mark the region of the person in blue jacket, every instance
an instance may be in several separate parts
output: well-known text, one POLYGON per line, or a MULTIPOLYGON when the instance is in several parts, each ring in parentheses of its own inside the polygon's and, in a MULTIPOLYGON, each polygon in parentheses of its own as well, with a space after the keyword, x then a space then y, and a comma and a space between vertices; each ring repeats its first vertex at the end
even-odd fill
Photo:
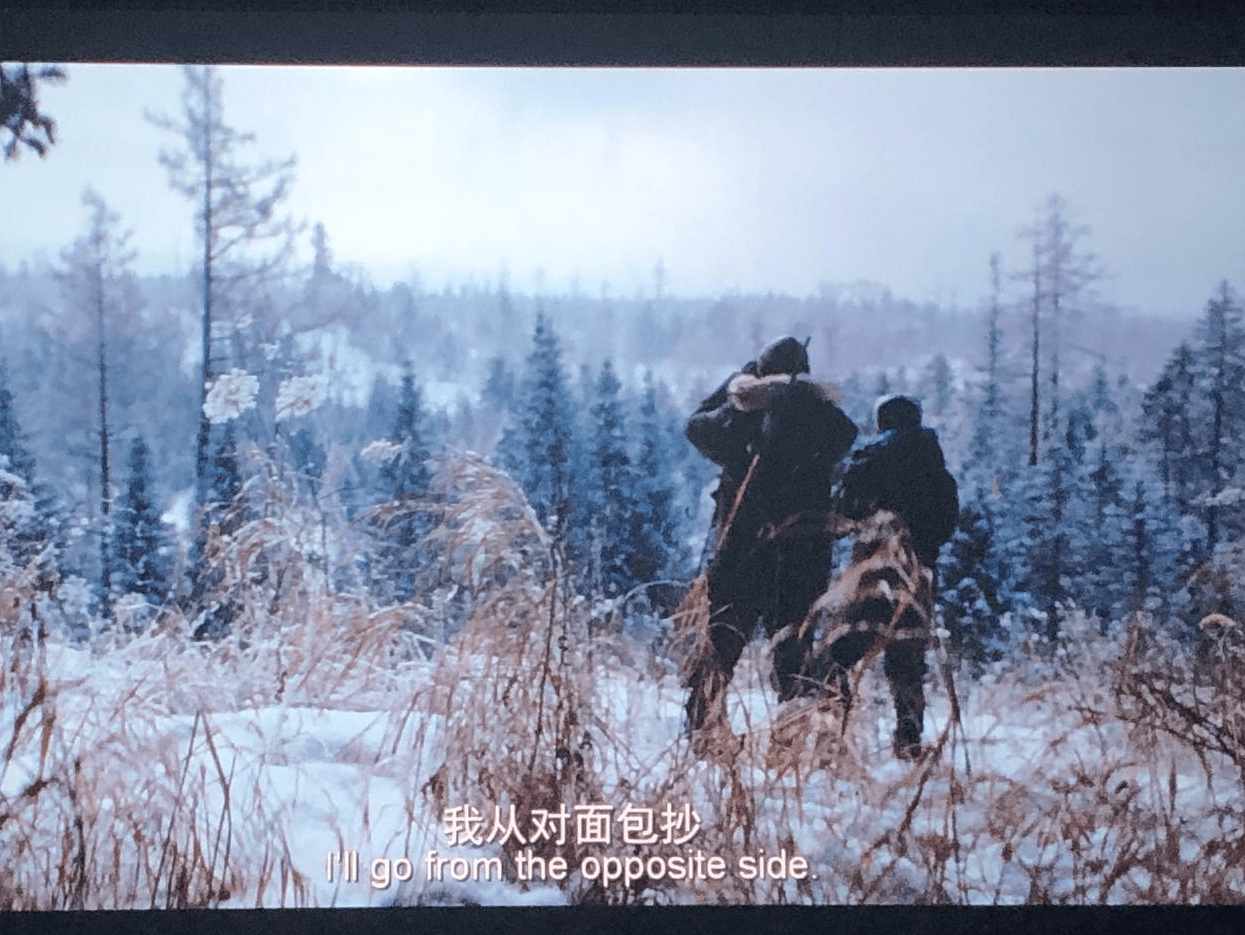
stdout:
POLYGON ((875 407, 878 435, 849 456, 838 499, 838 514, 858 522, 860 529, 845 577, 854 583, 854 591, 840 613, 839 628, 829 639, 813 668, 816 680, 837 690, 848 705, 845 671, 881 644, 896 711, 895 754, 907 760, 919 756, 925 704, 923 682, 926 671, 925 653, 933 621, 934 572, 940 547, 952 537, 959 516, 957 483, 946 468, 943 452, 934 429, 922 425, 921 404, 908 396, 884 397, 875 407), (912 569, 909 554, 915 557, 918 566, 912 569))

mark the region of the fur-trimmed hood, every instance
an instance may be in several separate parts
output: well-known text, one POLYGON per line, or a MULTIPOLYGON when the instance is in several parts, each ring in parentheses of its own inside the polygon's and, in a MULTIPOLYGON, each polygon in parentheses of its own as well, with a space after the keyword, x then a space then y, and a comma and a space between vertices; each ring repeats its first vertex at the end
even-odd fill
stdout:
POLYGON ((731 379, 728 385, 728 396, 731 406, 740 411, 751 412, 766 408, 784 388, 794 382, 813 388, 820 399, 839 405, 843 397, 841 389, 833 383, 814 381, 799 375, 794 380, 790 374, 777 374, 761 377, 745 373, 740 373, 731 379))

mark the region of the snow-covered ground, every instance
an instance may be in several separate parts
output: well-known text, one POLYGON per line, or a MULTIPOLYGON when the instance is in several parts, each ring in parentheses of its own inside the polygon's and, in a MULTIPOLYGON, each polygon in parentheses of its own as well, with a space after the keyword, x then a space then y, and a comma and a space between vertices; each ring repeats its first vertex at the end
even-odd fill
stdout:
POLYGON ((858 702, 841 738, 838 718, 810 701, 778 706, 768 689, 763 646, 749 648, 730 691, 733 749, 729 755, 695 755, 681 732, 683 696, 673 665, 652 649, 617 633, 564 642, 500 629, 507 659, 463 635, 429 659, 418 655, 353 682, 343 675, 334 690, 268 663, 283 647, 202 647, 161 633, 94 650, 50 639, 37 654, 20 645, 3 683, 0 841, 14 871, 0 892, 14 907, 143 907, 177 902, 225 906, 368 906, 421 903, 544 904, 584 899, 594 874, 627 875, 605 886, 606 899, 645 902, 966 903, 1196 901, 1245 897, 1238 859, 1242 781, 1225 759, 1132 726, 1117 715, 1107 673, 1094 661, 1057 679, 1003 670, 978 681, 959 675, 964 731, 949 730, 948 691, 931 665, 925 739, 946 744, 922 765, 897 761, 890 752, 891 704, 879 663, 861 676, 858 702), (559 774, 577 756, 579 798, 568 799, 568 839, 566 880, 516 880, 517 839, 542 855, 534 811, 549 798, 517 801, 525 767, 534 776, 559 774), (611 806, 607 828, 578 824, 590 804, 611 806), (554 750, 547 735, 554 713, 571 727, 554 750), (512 690, 549 702, 547 711, 507 702, 512 690), (473 807, 483 819, 473 844, 461 820, 473 807), (693 879, 681 879, 677 855, 691 861, 703 860, 693 879), (493 826, 514 805, 517 837, 493 826), (588 844, 592 834, 609 834, 609 843, 588 844), (720 880, 706 868, 719 856, 720 880))

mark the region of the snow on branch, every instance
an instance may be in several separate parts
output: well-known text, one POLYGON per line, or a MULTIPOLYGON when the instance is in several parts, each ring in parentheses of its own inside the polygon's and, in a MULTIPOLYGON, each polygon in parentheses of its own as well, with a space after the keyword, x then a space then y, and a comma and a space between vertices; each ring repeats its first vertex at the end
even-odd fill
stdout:
POLYGON ((259 386, 257 377, 235 368, 215 379, 209 388, 204 405, 205 416, 214 424, 228 422, 255 405, 255 399, 259 386))
POLYGON ((278 389, 275 406, 277 422, 311 413, 322 404, 327 396, 328 384, 324 375, 292 377, 282 382, 278 389))

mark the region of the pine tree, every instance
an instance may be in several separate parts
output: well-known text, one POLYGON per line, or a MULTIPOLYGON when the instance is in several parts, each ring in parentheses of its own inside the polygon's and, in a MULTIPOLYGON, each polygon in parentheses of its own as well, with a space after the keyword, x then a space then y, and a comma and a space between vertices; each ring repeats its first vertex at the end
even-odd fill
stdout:
POLYGON ((1042 304, 1042 279, 1041 246, 1038 232, 1030 229, 1032 261, 1031 272, 1033 291, 1029 318, 1031 335, 1030 346, 1031 356, 1030 383, 1029 442, 1028 466, 1035 467, 1039 464, 1040 416, 1041 316, 1042 304))
POLYGON ((1072 456, 1070 446, 1053 448, 1041 475, 1046 509, 1037 515, 1040 526, 1033 537, 1040 543, 1032 589, 1040 597, 1042 608, 1046 615, 1046 637, 1052 644, 1059 638, 1061 613, 1060 606, 1066 599, 1065 577, 1069 558, 1068 535, 1065 520, 1069 497, 1070 478, 1073 472, 1072 456))
POLYGON ((1127 608, 1129 594, 1126 580, 1129 563, 1126 546, 1128 513, 1119 465, 1124 457, 1120 444, 1121 425, 1103 368, 1098 365, 1090 390, 1075 397, 1068 411, 1065 438, 1068 468, 1067 484, 1068 498, 1064 521, 1068 545, 1067 564, 1063 572, 1070 582, 1070 596, 1081 606, 1099 617, 1104 633, 1110 620, 1127 608))
POLYGON ((929 366, 927 374, 930 391, 927 396, 929 414, 936 417, 941 416, 945 413, 950 403, 953 389, 953 375, 946 355, 940 352, 934 357, 929 366))
POLYGON ((375 583, 383 595, 401 601, 411 600, 427 582, 431 557, 424 549, 424 539, 433 525, 433 517, 428 500, 431 486, 430 457, 426 416, 412 367, 408 361, 403 372, 398 408, 388 440, 395 448, 395 453, 381 471, 382 496, 388 503, 375 583))
MULTIPOLYGON (((23 435, 13 407, 13 397, 8 387, 7 365, 0 359, 0 580, 17 573, 25 579, 23 586, 33 585, 36 590, 50 596, 63 578, 61 563, 65 550, 64 525, 51 492, 37 480, 34 460, 26 447, 23 435)), ((29 602, 30 621, 8 619, 9 623, 18 625, 33 638, 42 639, 46 632, 39 610, 39 602, 29 602)))
POLYGON ((621 387, 610 362, 605 361, 596 384, 595 401, 591 409, 593 424, 589 476, 583 498, 587 515, 591 555, 590 578, 605 596, 620 596, 634 585, 632 557, 635 549, 634 473, 627 451, 626 427, 619 396, 621 387))
POLYGON ((0 520, 3 524, 0 531, 4 536, 3 544, 13 565, 23 566, 38 550, 42 536, 34 509, 34 486, 35 462, 27 447, 15 412, 13 395, 8 386, 7 363, 0 361, 0 502, 4 508, 0 520))
POLYGON ((1158 495, 1151 484, 1140 478, 1134 481, 1128 512, 1128 559, 1129 610, 1139 611, 1156 607, 1165 617, 1175 604, 1174 597, 1179 591, 1182 573, 1182 554, 1188 550, 1181 533, 1179 520, 1168 501, 1158 495))
POLYGON ((218 524, 223 535, 233 535, 245 520, 245 508, 240 498, 243 490, 243 484, 238 460, 237 437, 234 419, 221 426, 215 427, 212 433, 211 458, 211 471, 209 475, 207 511, 210 521, 218 524))
POLYGON ((429 467, 430 451, 427 440, 421 394, 416 385, 412 366, 408 361, 403 372, 398 407, 389 439, 397 448, 397 452, 381 471, 386 499, 403 501, 420 498, 427 494, 431 483, 431 475, 429 467))
POLYGON ((674 511, 675 493, 672 481, 673 466, 667 438, 668 434, 659 410, 657 393, 650 370, 645 375, 644 388, 639 410, 638 443, 636 470, 634 554, 632 561, 632 575, 637 582, 652 581, 671 573, 671 567, 677 560, 677 523, 674 511))
POLYGON ((506 361, 502 356, 498 355, 489 360, 488 373, 482 393, 482 400, 489 408, 501 412, 509 411, 515 398, 515 378, 506 361))
POLYGON ((1163 497, 1181 516, 1190 513, 1195 489, 1195 464, 1198 448, 1194 430, 1196 387, 1194 373, 1194 353, 1188 342, 1182 342, 1172 354, 1156 382, 1146 393, 1143 402, 1144 420, 1141 433, 1142 440, 1157 443, 1163 497))
POLYGON ((227 540, 242 528, 249 516, 243 496, 244 487, 238 458, 236 420, 230 419, 223 424, 212 426, 208 440, 209 466, 200 514, 203 522, 191 549, 189 575, 191 583, 190 604, 205 611, 202 622, 197 626, 193 635, 195 640, 220 639, 227 635, 240 609, 235 593, 240 582, 228 580, 224 566, 218 561, 209 565, 205 563, 209 535, 214 533, 220 541, 227 540))
POLYGON ((1152 561, 1154 549, 1154 535, 1147 519, 1146 510, 1147 500, 1145 483, 1139 479, 1135 485, 1130 506, 1129 549, 1131 558, 1129 580, 1133 609, 1142 609, 1154 583, 1154 571, 1152 561))
POLYGON ((1208 407, 1201 475, 1203 513, 1206 530, 1206 553, 1212 556, 1223 535, 1223 518, 1225 514, 1239 522, 1239 505, 1245 495, 1238 492, 1228 495, 1228 488, 1235 480, 1239 483, 1237 466, 1243 452, 1240 440, 1245 436, 1245 329, 1242 325, 1242 312, 1227 282, 1222 282, 1218 295, 1208 303, 1206 313, 1199 326, 1201 349, 1194 372, 1199 390, 1207 399, 1208 407))
POLYGON ((1000 256, 996 251, 991 257, 991 292, 986 339, 987 362, 986 367, 986 377, 980 408, 977 413, 971 447, 972 460, 994 475, 998 469, 996 461, 999 454, 997 441, 1003 402, 1003 397, 1000 379, 1000 351, 1002 338, 1000 324, 1001 307, 1000 256))
POLYGON ((1008 637, 1000 620, 1011 608, 1007 596, 1009 583, 1005 563, 1001 562, 996 547, 995 519, 985 505, 969 502, 962 507, 956 529, 941 566, 940 602, 946 627, 950 634, 950 648, 958 656, 971 662, 976 668, 1001 658, 1008 637))
POLYGON ((141 435, 131 442, 128 463, 128 479, 118 507, 116 532, 115 585, 118 594, 140 594, 151 603, 160 604, 167 592, 170 571, 166 554, 166 534, 164 525, 154 500, 150 450, 141 435))
POLYGON ((522 436, 521 415, 514 411, 506 421, 494 450, 494 460, 497 466, 517 481, 523 476, 525 465, 525 447, 522 436))
POLYGON ((1096 611, 1103 621, 1112 619, 1127 608, 1130 593, 1125 572, 1129 564, 1126 543, 1131 506, 1126 502, 1125 483, 1116 460, 1119 450, 1104 439, 1096 447, 1096 462, 1089 476, 1092 500, 1091 521, 1085 530, 1091 533, 1086 544, 1089 591, 1091 599, 1082 603, 1096 611))
POLYGON ((480 405, 476 408, 474 436, 479 450, 492 453, 493 460, 506 472, 515 472, 522 460, 518 438, 515 411, 517 403, 515 375, 504 357, 497 355, 489 360, 486 379, 480 395, 480 405))
POLYGON ((573 419, 570 410, 566 377, 562 366, 559 342, 543 310, 538 310, 531 351, 527 360, 519 437, 522 444, 522 461, 517 479, 541 522, 558 537, 565 535, 571 505, 569 472, 573 440, 573 419))
POLYGON ((50 568, 57 558, 61 523, 51 491, 38 482, 35 459, 29 450, 15 410, 13 394, 9 388, 7 363, 0 359, 0 470, 12 478, 0 474, 0 500, 10 505, 3 532, 12 561, 23 566, 36 559, 50 568))
POLYGON ((373 381, 366 406, 364 420, 364 437, 371 439, 387 437, 396 423, 399 407, 399 393, 383 376, 377 375, 373 381))
POLYGON ((35 461, 25 444, 24 436, 14 409, 14 399, 8 385, 8 370, 6 362, 0 360, 0 458, 6 459, 5 470, 16 475, 28 486, 33 486, 35 471, 35 461))

